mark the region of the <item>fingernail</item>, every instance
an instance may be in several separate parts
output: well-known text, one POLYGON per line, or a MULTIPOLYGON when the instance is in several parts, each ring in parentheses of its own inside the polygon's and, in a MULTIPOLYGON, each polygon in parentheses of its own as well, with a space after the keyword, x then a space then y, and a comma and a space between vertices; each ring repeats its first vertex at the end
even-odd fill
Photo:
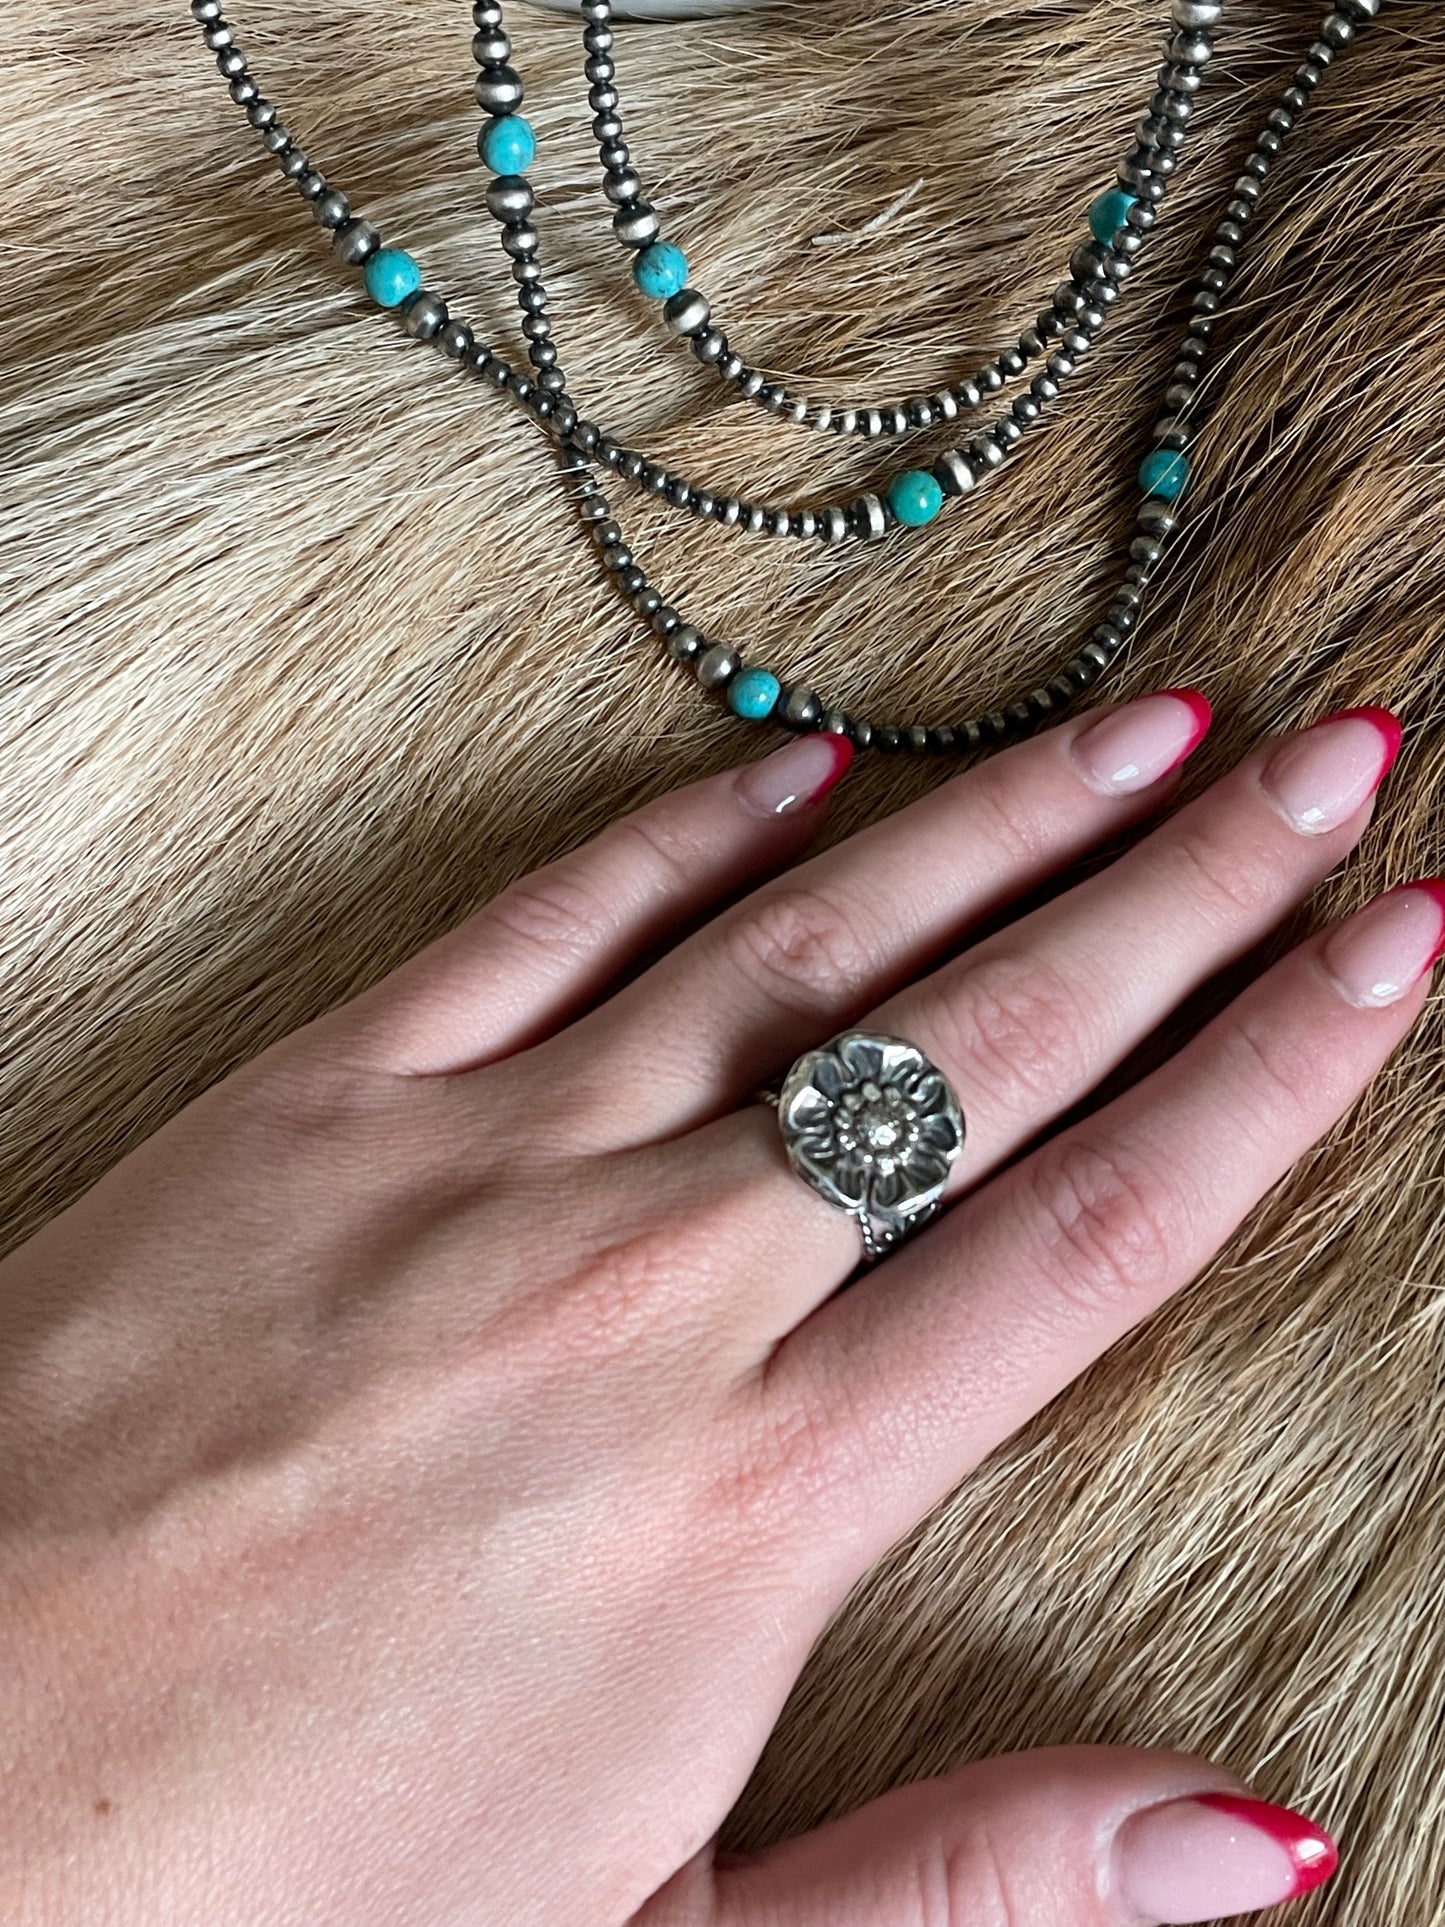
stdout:
POLYGON ((1322 961, 1348 1001, 1360 1007, 1384 1007, 1404 996, 1445 952, 1445 879, 1426 879, 1397 887, 1373 901, 1331 931, 1321 951, 1322 961))
POLYGON ((1118 1832, 1115 1850, 1116 1881, 1126 1901, 1145 1918, 1164 1927, 1213 1921, 1290 1901, 1320 1885, 1334 1873, 1339 1857, 1331 1837, 1295 1811, 1246 1797, 1226 1794, 1204 1794, 1159 1805, 1134 1814, 1118 1832))
POLYGON ((1261 774, 1261 787, 1287 821, 1304 834, 1320 834, 1341 825, 1363 807, 1395 762, 1402 741, 1401 723, 1386 709, 1370 706, 1337 712, 1293 736, 1274 750, 1261 774))
POLYGON ((1101 795, 1124 796, 1146 788, 1185 760, 1207 733, 1212 719, 1211 705, 1202 693, 1191 689, 1169 689, 1139 698, 1087 727, 1073 739, 1073 753, 1087 784, 1101 795))
POLYGON ((736 780, 736 793, 747 808, 761 815, 775 815, 802 809, 822 799, 836 784, 851 764, 854 749, 850 739, 831 732, 823 731, 801 737, 742 769, 736 780))

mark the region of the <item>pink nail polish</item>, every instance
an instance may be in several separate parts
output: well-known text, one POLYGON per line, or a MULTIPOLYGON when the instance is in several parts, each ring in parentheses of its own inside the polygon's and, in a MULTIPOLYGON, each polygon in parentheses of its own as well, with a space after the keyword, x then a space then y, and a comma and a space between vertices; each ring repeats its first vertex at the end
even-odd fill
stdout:
POLYGON ((1299 1813, 1287 1808, 1241 1795, 1214 1793, 1198 1796, 1198 1803, 1271 1837, 1290 1858, 1295 1883, 1288 1898, 1296 1898, 1324 1884, 1338 1868, 1338 1850, 1330 1835, 1299 1813))
POLYGON ((1401 723, 1388 710, 1368 706, 1336 712, 1285 740, 1273 750, 1260 775, 1261 788, 1290 825, 1304 834, 1320 834, 1340 826, 1361 810, 1396 761, 1402 743, 1401 723))
POLYGON ((1141 697, 1084 728, 1072 741, 1072 752, 1086 783, 1100 795, 1127 796, 1149 787, 1185 760, 1207 733, 1212 719, 1211 705, 1203 694, 1191 689, 1168 689, 1141 697))
POLYGON ((1376 898, 1329 933, 1320 954, 1325 967, 1349 1002, 1363 1008, 1383 1008, 1401 999, 1445 952, 1445 879, 1424 879, 1397 887, 1376 898))
POLYGON ((854 759, 852 741, 833 732, 821 731, 800 737, 758 761, 744 767, 735 778, 735 792, 746 808, 760 815, 775 815, 804 809, 820 801, 839 781, 854 759))
POLYGON ((1205 1922, 1279 1905, 1318 1887, 1335 1871, 1339 1855, 1329 1835, 1296 1812, 1247 1797, 1228 1794, 1205 1794, 1164 1803, 1134 1814, 1121 1829, 1115 1845, 1115 1878, 1123 1899, 1143 1917, 1168 1927, 1205 1922))

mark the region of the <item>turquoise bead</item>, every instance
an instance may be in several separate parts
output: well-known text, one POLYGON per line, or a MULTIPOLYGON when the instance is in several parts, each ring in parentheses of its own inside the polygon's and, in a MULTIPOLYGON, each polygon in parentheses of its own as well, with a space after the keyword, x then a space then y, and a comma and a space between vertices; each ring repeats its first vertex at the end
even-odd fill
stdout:
POLYGON ((943 490, 935 478, 925 471, 911 470, 896 474, 888 486, 887 497, 889 505, 899 522, 914 527, 926 524, 939 513, 943 502, 943 490))
POLYGON ((640 250, 634 262, 634 279, 641 292, 654 299, 666 300, 686 286, 688 271, 687 260, 681 249, 666 241, 657 241, 640 250))
POLYGON ((1130 210, 1137 202, 1137 196, 1121 188, 1114 188, 1099 196, 1092 204, 1089 216, 1090 229, 1095 238, 1102 243, 1109 244, 1123 225, 1130 210))
POLYGON ((536 152, 535 134, 529 122, 523 116, 505 115, 492 120, 482 131, 479 143, 481 157, 487 166, 497 175, 524 173, 533 164, 536 152))
POLYGON ((770 716, 780 696, 781 686, 778 678, 766 669, 749 667, 740 670, 730 681, 727 692, 727 702, 735 714, 747 720, 763 720, 770 716))
POLYGON ((1142 464, 1139 473, 1139 480, 1146 493, 1169 500, 1178 499, 1189 481, 1189 463, 1180 452, 1160 449, 1150 454, 1142 464))
POLYGON ((369 258, 364 267, 365 284, 370 295, 381 307, 396 308, 420 288, 422 279, 420 266, 410 254, 401 249, 383 248, 369 258))

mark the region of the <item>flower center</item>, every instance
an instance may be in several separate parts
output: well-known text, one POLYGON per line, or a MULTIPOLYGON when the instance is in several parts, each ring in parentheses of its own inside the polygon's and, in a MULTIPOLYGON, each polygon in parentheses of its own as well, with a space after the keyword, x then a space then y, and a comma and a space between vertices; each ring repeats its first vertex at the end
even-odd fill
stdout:
POLYGON ((882 1087, 870 1078, 845 1094, 839 1128, 840 1141, 845 1148, 866 1158, 884 1172, 891 1172, 907 1157, 916 1136, 916 1118, 911 1107, 893 1087, 882 1087))

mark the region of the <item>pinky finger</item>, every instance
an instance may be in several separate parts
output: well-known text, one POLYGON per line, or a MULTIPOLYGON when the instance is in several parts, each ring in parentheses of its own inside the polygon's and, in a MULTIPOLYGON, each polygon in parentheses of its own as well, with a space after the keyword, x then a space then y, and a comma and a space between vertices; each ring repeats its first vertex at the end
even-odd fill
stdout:
POLYGON ((852 761, 849 741, 822 732, 801 737, 763 758, 660 797, 613 823, 588 843, 510 885, 482 909, 371 988, 311 1027, 331 1058, 398 1075, 432 1075, 473 1069, 536 1043, 579 1013, 644 951, 705 910, 799 855, 820 828, 820 805, 852 761))

